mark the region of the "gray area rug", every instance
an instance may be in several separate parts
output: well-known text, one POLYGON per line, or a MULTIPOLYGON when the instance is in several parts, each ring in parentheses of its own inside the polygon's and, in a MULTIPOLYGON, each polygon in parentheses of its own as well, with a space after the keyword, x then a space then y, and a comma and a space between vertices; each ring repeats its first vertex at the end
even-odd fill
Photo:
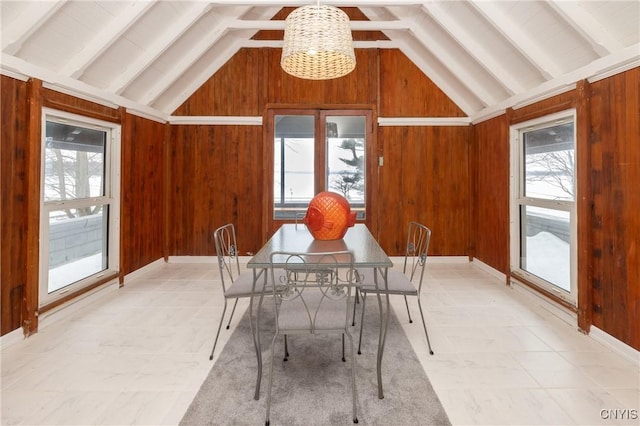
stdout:
MULTIPOLYGON (((346 339, 347 363, 341 360, 341 336, 304 336, 289 336, 289 360, 283 363, 283 340, 280 336, 275 345, 274 379, 270 420, 271 425, 311 425, 352 424, 349 347, 346 339)), ((451 424, 393 311, 390 318, 383 364, 384 399, 380 400, 377 394, 376 355, 378 336, 378 306, 372 297, 367 305, 361 356, 356 354, 356 364, 358 400, 357 404, 359 424, 400 425, 447 425, 451 424)), ((265 300, 261 317, 261 334, 264 364, 260 401, 253 400, 257 366, 249 325, 248 310, 244 315, 181 421, 179 425, 256 425, 265 423, 268 374, 269 347, 273 333, 273 300, 265 300)), ((359 328, 358 321, 352 332, 356 353, 359 328)), ((414 322, 415 327, 421 327, 420 322, 414 322)))

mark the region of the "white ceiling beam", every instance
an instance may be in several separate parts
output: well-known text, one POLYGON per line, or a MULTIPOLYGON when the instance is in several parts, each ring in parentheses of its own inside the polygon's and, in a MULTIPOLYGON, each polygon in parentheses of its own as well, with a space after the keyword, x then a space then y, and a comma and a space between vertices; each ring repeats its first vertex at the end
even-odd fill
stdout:
MULTIPOLYGON (((227 21, 222 21, 212 27, 208 34, 192 46, 188 51, 184 52, 179 62, 174 63, 173 67, 161 78, 155 81, 147 91, 142 96, 138 101, 139 103, 150 105, 189 68, 227 32, 227 21)), ((239 16, 245 13, 250 8, 245 8, 247 9, 237 14, 239 16)))
POLYGON ((494 58, 490 51, 490 47, 479 42, 469 31, 470 28, 459 24, 447 11, 443 9, 442 4, 438 2, 423 3, 423 8, 424 12, 430 15, 440 26, 445 31, 472 57, 505 89, 505 91, 511 95, 525 90, 524 86, 512 76, 502 64, 494 58))
POLYGON ((408 42, 401 40, 396 40, 400 46, 400 50, 441 90, 460 108, 468 115, 479 110, 481 105, 471 103, 469 97, 462 95, 450 82, 450 76, 444 76, 441 71, 437 69, 430 63, 424 59, 420 52, 415 50, 408 42))
POLYGON ((50 70, 32 64, 20 58, 8 54, 2 53, 0 59, 0 67, 4 70, 25 75, 42 80, 44 85, 49 88, 110 107, 122 106, 136 115, 138 115, 158 121, 164 122, 168 121, 168 115, 159 110, 98 88, 68 76, 61 75, 50 70))
POLYGON ((576 82, 585 79, 589 79, 603 75, 611 76, 615 73, 620 72, 640 66, 640 44, 636 44, 619 50, 612 54, 594 61, 589 64, 572 71, 552 80, 549 80, 530 90, 525 92, 519 93, 497 104, 488 107, 474 114, 470 118, 474 124, 485 120, 510 107, 520 107, 575 88, 576 82))
POLYGON ((60 1, 24 2, 26 6, 24 11, 20 14, 19 18, 15 19, 10 23, 2 28, 2 51, 7 54, 13 55, 19 51, 26 40, 51 18, 65 4, 66 0, 58 0, 60 1))
MULTIPOLYGON (((350 29, 353 31, 372 31, 395 30, 409 30, 409 25, 402 20, 380 21, 358 21, 350 20, 350 29)), ((265 30, 284 30, 285 26, 285 20, 243 20, 239 19, 237 20, 229 21, 228 26, 231 29, 242 29, 265 30)))
MULTIPOLYGON (((361 41, 353 41, 353 45, 355 49, 388 49, 399 48, 399 44, 392 40, 383 40, 361 41)), ((247 39, 242 41, 242 47, 249 48, 283 48, 283 40, 259 40, 247 39)))
MULTIPOLYGON (((475 102, 475 95, 471 100, 469 96, 464 96, 460 91, 452 82, 451 75, 445 76, 442 69, 429 61, 425 60, 422 52, 417 50, 415 46, 420 44, 420 49, 424 49, 424 46, 417 42, 414 37, 410 37, 406 32, 397 31, 395 36, 393 31, 382 31, 397 47, 403 54, 409 58, 420 71, 426 76, 456 104, 463 111, 468 115, 482 109, 481 101, 475 102), (408 42, 409 38, 414 44, 408 42)), ((388 8, 359 8, 371 21, 386 20, 390 20, 395 16, 390 12, 388 8)))
POLYGON ((437 58, 442 65, 450 71, 451 75, 456 77, 460 82, 464 86, 478 98, 485 106, 493 104, 499 100, 486 88, 484 84, 478 80, 478 74, 468 67, 460 62, 460 57, 441 45, 438 40, 433 37, 431 32, 425 29, 415 17, 405 17, 404 19, 412 22, 412 32, 419 43, 420 43, 437 58))
POLYGON ((205 2, 195 2, 189 11, 180 17, 165 30, 142 54, 134 58, 127 66, 126 70, 115 78, 109 86, 108 90, 120 95, 140 74, 166 51, 171 46, 196 22, 209 11, 211 6, 205 2))
MULTIPOLYGON (((233 5, 256 6, 278 6, 282 7, 291 6, 289 7, 312 5, 317 3, 312 0, 222 0, 209 2, 215 6, 233 5)), ((330 3, 330 5, 338 7, 357 7, 380 6, 398 6, 417 5, 422 2, 415 0, 326 0, 322 0, 321 3, 324 4, 330 3)))
POLYGON ((164 111, 172 112, 177 108, 190 96, 208 80, 210 79, 212 75, 237 53, 241 49, 244 39, 237 38, 216 55, 216 59, 208 66, 199 73, 197 77, 191 79, 190 82, 184 90, 182 90, 180 95, 175 97, 170 101, 157 107, 160 108, 164 111))
POLYGON ((554 60, 541 49, 532 38, 520 29, 520 25, 512 20, 502 11, 497 3, 476 0, 472 0, 468 3, 473 6, 484 18, 488 22, 501 34, 533 65, 537 68, 546 80, 552 79, 562 74, 562 70, 558 67, 554 60))
POLYGON ((61 74, 70 76, 73 78, 79 78, 90 65, 104 52, 114 43, 137 21, 154 5, 154 2, 147 2, 138 1, 128 4, 124 11, 112 20, 90 40, 86 42, 84 48, 72 58, 67 63, 60 71, 61 74))
POLYGON ((554 0, 547 3, 560 17, 591 45, 596 53, 600 56, 605 56, 623 47, 605 28, 595 17, 586 11, 580 3, 576 2, 556 1, 554 0))

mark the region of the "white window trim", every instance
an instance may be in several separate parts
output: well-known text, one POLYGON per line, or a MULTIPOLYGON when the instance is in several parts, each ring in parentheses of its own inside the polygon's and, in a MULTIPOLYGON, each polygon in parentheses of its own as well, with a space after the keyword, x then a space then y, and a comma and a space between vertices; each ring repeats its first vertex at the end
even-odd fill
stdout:
MULTIPOLYGON (((550 200, 522 197, 524 183, 519 179, 523 166, 522 144, 520 138, 521 132, 528 131, 551 126, 571 119, 574 124, 574 141, 576 141, 577 118, 576 109, 570 109, 542 117, 515 124, 510 127, 510 248, 510 270, 519 276, 572 305, 577 306, 578 289, 577 282, 577 202, 578 198, 577 185, 574 187, 574 201, 550 200), (567 211, 570 217, 570 292, 565 291, 530 273, 520 268, 520 208, 522 204, 538 207, 567 211)), ((574 182, 577 175, 578 164, 574 164, 574 182)), ((576 143, 574 149, 577 154, 578 148, 576 143)))
POLYGON ((39 306, 41 307, 60 299, 67 294, 81 289, 99 281, 104 276, 119 273, 120 237, 120 191, 121 169, 121 126, 116 123, 95 119, 49 108, 42 108, 41 151, 40 211, 39 284, 39 306), (85 204, 90 205, 101 204, 109 206, 108 256, 108 265, 106 269, 54 292, 48 294, 49 254, 49 211, 60 208, 60 203, 45 203, 44 198, 45 176, 45 156, 44 141, 46 133, 46 122, 51 119, 63 122, 72 122, 84 127, 107 131, 110 138, 107 144, 107 151, 105 157, 105 195, 101 197, 93 197, 82 200, 79 204, 85 204))

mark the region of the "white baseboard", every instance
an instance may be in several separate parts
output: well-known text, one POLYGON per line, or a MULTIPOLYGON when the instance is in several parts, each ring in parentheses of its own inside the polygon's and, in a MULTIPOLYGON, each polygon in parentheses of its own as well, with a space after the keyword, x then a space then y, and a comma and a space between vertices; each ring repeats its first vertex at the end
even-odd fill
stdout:
POLYGON ((499 279, 503 282, 506 282, 506 275, 483 262, 479 260, 474 258, 472 262, 473 265, 495 277, 499 279))
MULTIPOLYGON (((511 287, 520 294, 525 295, 532 303, 536 304, 567 323, 572 326, 577 328, 577 315, 570 310, 556 303, 525 285, 515 280, 511 280, 511 287)), ((640 352, 632 347, 594 326, 591 326, 588 336, 602 345, 635 363, 640 365, 640 352)), ((498 278, 503 282, 506 280, 506 275, 494 269, 481 261, 474 259, 473 264, 481 269, 498 278)))
MULTIPOLYGON (((213 256, 169 256, 169 263, 215 263, 217 258, 214 254, 213 256)), ((455 264, 464 263, 469 263, 469 260, 467 256, 431 256, 427 257, 427 263, 451 263, 455 264)), ((404 256, 389 256, 393 263, 402 263, 404 256)), ((253 257, 251 256, 239 256, 240 263, 246 263, 253 257)))
POLYGON ((607 333, 592 325, 589 336, 603 345, 615 352, 620 354, 631 361, 635 363, 635 365, 640 365, 640 352, 632 347, 619 340, 607 333))
POLYGON ((23 330, 20 326, 19 328, 8 333, 0 337, 0 350, 3 350, 11 345, 23 340, 25 339, 24 335, 23 330))
POLYGON ((155 261, 140 268, 124 276, 124 282, 138 277, 148 272, 157 268, 165 263, 163 257, 155 261))
MULTIPOLYGON (((215 255, 213 256, 169 256, 169 263, 215 263, 217 258, 215 255)), ((242 261, 242 256, 238 258, 242 261)))
POLYGON ((57 322, 66 318, 72 314, 94 302, 105 295, 115 291, 119 288, 119 282, 117 277, 115 279, 103 284, 56 307, 43 313, 38 316, 38 329, 41 330, 57 322))
MULTIPOLYGON (((469 263, 469 256, 427 256, 427 263, 452 264, 469 263)), ((404 259, 404 256, 399 258, 404 259)))
POLYGON ((532 289, 528 286, 512 279, 510 282, 512 288, 520 294, 525 295, 532 303, 536 304, 555 316, 572 326, 577 328, 577 317, 576 313, 549 299, 540 293, 532 289))

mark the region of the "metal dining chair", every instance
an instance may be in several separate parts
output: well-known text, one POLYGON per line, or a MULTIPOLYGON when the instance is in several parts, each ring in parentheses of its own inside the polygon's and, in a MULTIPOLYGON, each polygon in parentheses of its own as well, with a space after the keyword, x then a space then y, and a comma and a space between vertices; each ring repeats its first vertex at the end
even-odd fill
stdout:
POLYGON ((341 334, 348 337, 350 346, 352 402, 352 421, 358 424, 356 404, 357 400, 354 344, 349 328, 351 297, 356 279, 356 272, 353 265, 353 254, 349 251, 314 253, 275 252, 271 254, 271 265, 270 269, 275 310, 275 331, 271 344, 271 353, 265 425, 270 425, 270 413, 274 375, 274 350, 276 339, 282 334, 290 336, 297 334, 341 334), (284 276, 277 272, 284 271, 284 276))
MULTIPOLYGON (((229 329, 239 298, 250 297, 255 294, 261 297, 264 294, 270 295, 270 291, 267 287, 263 293, 263 279, 256 284, 255 293, 253 291, 253 272, 241 272, 238 254, 235 227, 231 222, 220 227, 214 231, 214 238, 219 270, 223 293, 224 305, 220 321, 210 356, 212 361, 217 344, 226 312, 227 308, 227 302, 230 298, 235 300, 225 329, 229 329)), ((288 356, 287 340, 285 335, 285 361, 288 356)))
POLYGON ((210 360, 212 360, 225 316, 227 308, 227 302, 230 298, 235 300, 225 329, 229 329, 239 298, 252 296, 253 282, 253 274, 248 272, 241 273, 238 255, 235 228, 233 224, 229 223, 220 227, 214 231, 214 239, 224 299, 224 305, 220 321, 210 356, 210 360))
MULTIPOLYGON (((387 273, 387 290, 383 288, 383 283, 378 280, 378 290, 368 274, 374 274, 375 270, 359 270, 359 280, 357 292, 361 295, 362 307, 360 326, 360 336, 358 346, 358 354, 361 353, 362 334, 364 323, 364 315, 366 304, 366 295, 371 294, 403 295, 410 323, 413 322, 409 308, 407 296, 416 296, 430 355, 435 354, 432 350, 422 309, 420 295, 424 277, 425 266, 432 231, 423 224, 411 221, 408 227, 407 241, 405 249, 404 264, 402 271, 395 269, 389 269, 387 273)), ((355 319, 355 303, 354 305, 353 319, 355 319)))

